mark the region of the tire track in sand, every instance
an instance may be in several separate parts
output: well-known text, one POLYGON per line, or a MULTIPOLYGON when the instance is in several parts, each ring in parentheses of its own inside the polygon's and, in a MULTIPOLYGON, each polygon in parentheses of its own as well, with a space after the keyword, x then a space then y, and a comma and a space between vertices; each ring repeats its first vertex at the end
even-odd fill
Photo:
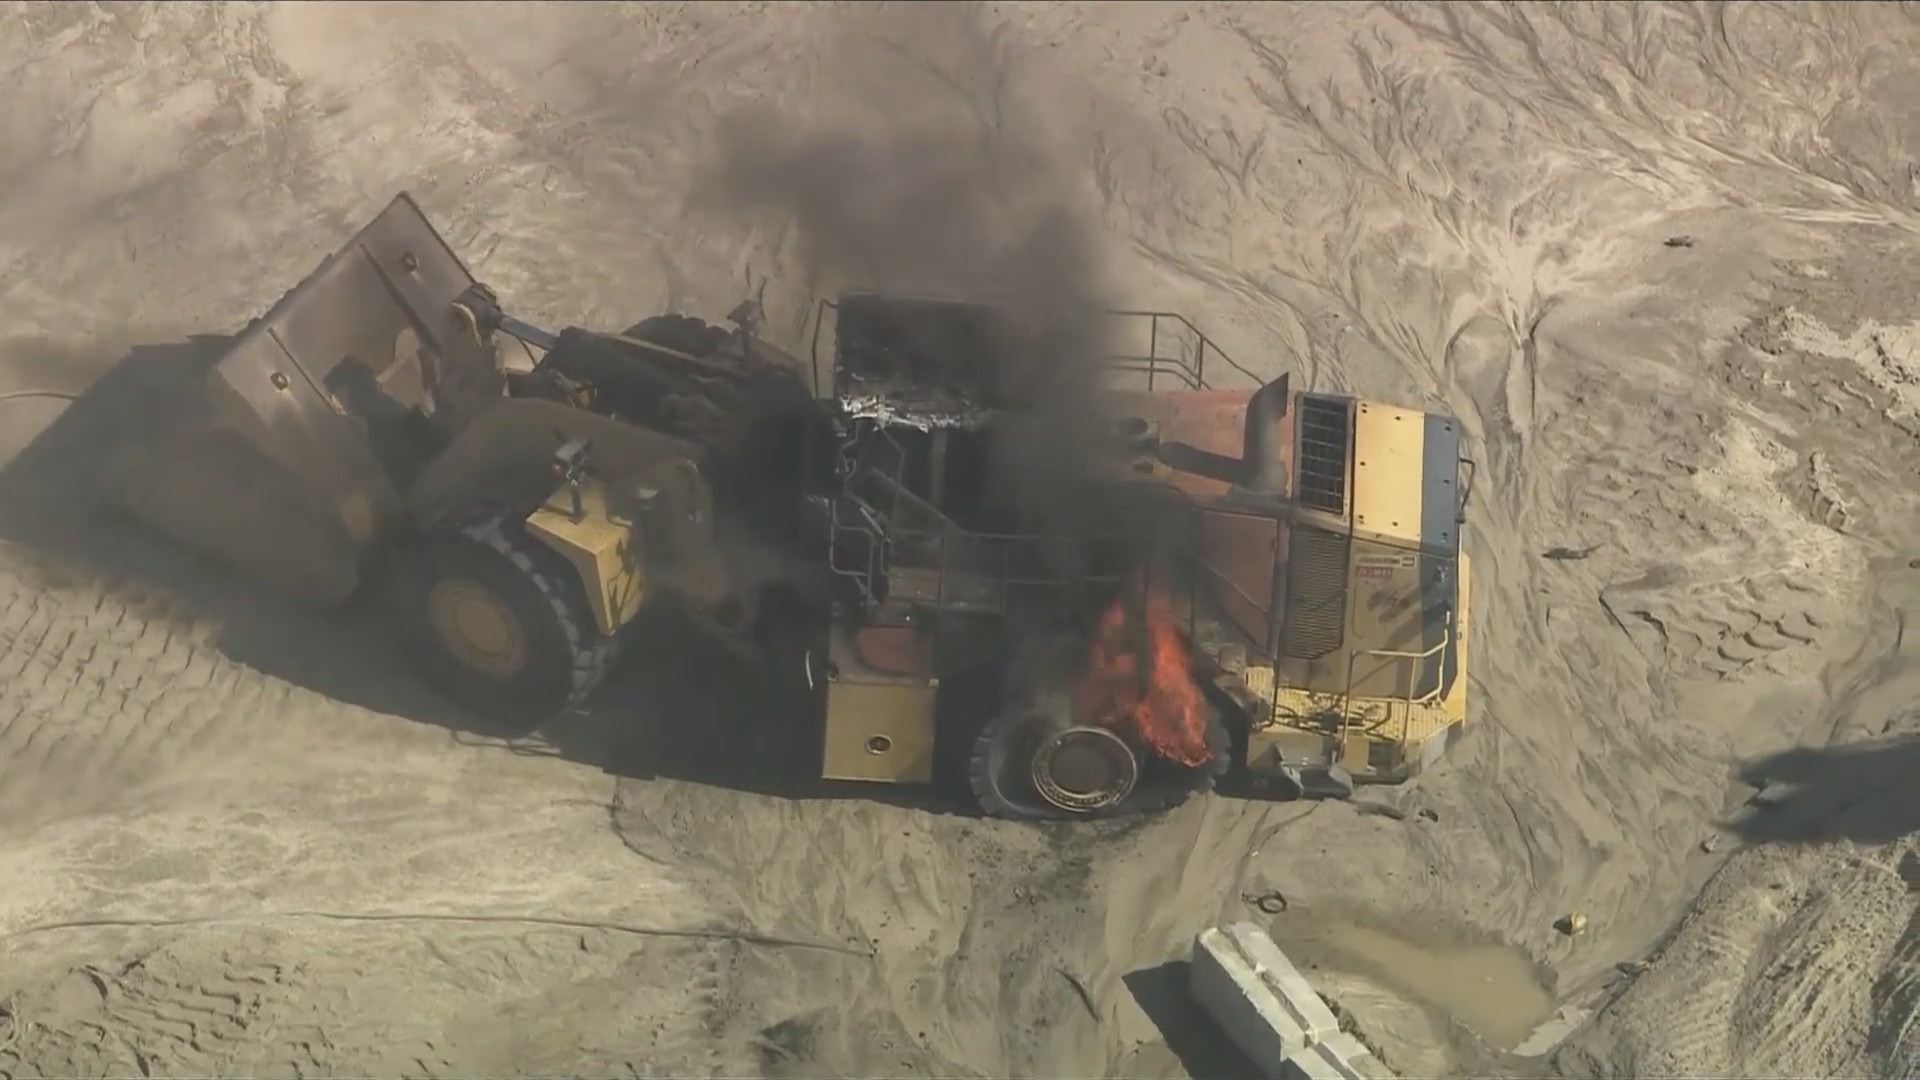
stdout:
POLYGON ((52 570, 45 559, 24 560, 18 546, 0 545, 0 814, 22 829, 64 814, 94 812, 135 796, 141 788, 166 783, 209 759, 230 756, 269 741, 324 704, 317 696, 230 661, 209 639, 215 631, 153 594, 138 600, 104 582, 52 570))
POLYGON ((6 980, 16 1035, 0 1053, 0 1076, 159 1075, 243 1076, 400 1075, 451 1077, 479 1075, 744 1075, 752 1059, 744 1047, 729 1061, 712 1049, 719 973, 731 946, 714 942, 644 942, 598 931, 522 931, 457 927, 338 927, 269 920, 247 927, 186 929, 163 938, 95 934, 85 962, 40 980, 6 980), (653 980, 646 973, 665 968, 681 978, 653 980))

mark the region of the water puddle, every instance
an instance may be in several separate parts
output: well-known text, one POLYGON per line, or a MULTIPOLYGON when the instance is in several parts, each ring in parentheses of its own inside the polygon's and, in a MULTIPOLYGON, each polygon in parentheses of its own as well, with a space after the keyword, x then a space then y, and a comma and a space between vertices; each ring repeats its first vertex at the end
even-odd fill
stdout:
POLYGON ((1329 926, 1327 948, 1355 959, 1375 979, 1443 1012, 1475 1032, 1488 1044, 1504 1051, 1519 1045, 1556 1011, 1556 1001, 1542 985, 1529 958, 1511 947, 1483 945, 1421 945, 1377 929, 1354 925, 1329 926))
POLYGON ((1318 991, 1350 1015, 1367 1041, 1384 1055, 1398 1075, 1416 1077, 1456 1076, 1465 1072, 1444 1018, 1433 1007, 1372 977, 1323 967, 1309 974, 1318 991))
MULTIPOLYGON (((1353 1011, 1363 1029, 1376 1028, 1385 1049, 1404 1048, 1418 1056, 1422 1045, 1431 1050, 1448 1022, 1471 1031, 1483 1045, 1497 1052, 1512 1052, 1524 1045, 1531 1049, 1565 1036, 1555 1023, 1561 1008, 1529 956, 1510 946, 1445 941, 1445 934, 1422 934, 1420 939, 1353 920, 1349 912, 1329 919, 1327 911, 1298 909, 1275 920, 1274 937, 1316 981, 1326 981, 1324 989, 1353 1011), (1420 1014, 1432 1019, 1426 1025, 1418 1021, 1420 1014)), ((1420 1063, 1438 1071, 1439 1061, 1420 1063)))

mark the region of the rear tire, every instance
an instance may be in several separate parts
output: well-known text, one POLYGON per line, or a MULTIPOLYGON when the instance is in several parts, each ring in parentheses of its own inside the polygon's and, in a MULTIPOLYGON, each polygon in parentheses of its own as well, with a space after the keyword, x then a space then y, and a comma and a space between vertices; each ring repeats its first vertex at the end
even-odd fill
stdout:
POLYGON ((1120 802, 1105 809, 1081 813, 1061 809, 1041 796, 1031 777, 1032 760, 1051 728, 1044 717, 1021 713, 1002 714, 985 725, 974 741, 968 763, 968 779, 977 808, 987 816, 1012 820, 1053 821, 1125 818, 1166 812, 1213 788, 1231 765, 1231 741, 1221 713, 1209 703, 1206 716, 1207 743, 1212 756, 1199 766, 1188 767, 1150 755, 1140 760, 1138 781, 1120 802))
POLYGON ((580 704, 602 682, 613 654, 613 640, 598 633, 581 583, 565 560, 533 539, 518 518, 504 517, 425 537, 400 554, 387 579, 386 603, 404 649, 423 678, 449 699, 512 732, 528 732, 580 704))
POLYGON ((968 777, 977 808, 987 816, 1001 819, 1050 821, 1066 819, 1071 815, 1045 802, 1033 784, 1030 773, 1032 759, 1049 730, 1044 717, 1015 713, 996 716, 977 734, 968 762, 968 777))

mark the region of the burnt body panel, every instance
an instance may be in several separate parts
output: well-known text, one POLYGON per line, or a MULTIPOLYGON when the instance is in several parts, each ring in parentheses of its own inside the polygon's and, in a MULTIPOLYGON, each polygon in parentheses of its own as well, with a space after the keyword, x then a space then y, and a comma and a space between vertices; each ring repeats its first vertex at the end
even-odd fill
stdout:
POLYGON ((1114 392, 1101 403, 1119 428, 1138 420, 1146 425, 1144 434, 1131 438, 1125 430, 1115 430, 1109 453, 1096 459, 1107 468, 1102 477, 1110 482, 1161 483, 1195 499, 1219 499, 1229 494, 1237 484, 1242 468, 1244 421, 1252 390, 1204 390, 1167 393, 1114 392))
POLYGON ((1259 656, 1270 654, 1282 629, 1275 615, 1282 578, 1284 532, 1280 521, 1274 517, 1211 509, 1200 512, 1199 565, 1194 571, 1195 585, 1259 656))

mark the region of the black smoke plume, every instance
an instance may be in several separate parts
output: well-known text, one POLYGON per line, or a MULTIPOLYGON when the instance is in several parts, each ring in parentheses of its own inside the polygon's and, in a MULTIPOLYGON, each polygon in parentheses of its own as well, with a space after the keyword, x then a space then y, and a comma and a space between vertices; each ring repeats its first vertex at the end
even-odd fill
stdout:
POLYGON ((944 3, 862 8, 823 17, 839 20, 818 62, 819 80, 787 101, 742 107, 721 119, 714 150, 696 182, 695 207, 735 218, 782 222, 817 293, 850 289, 949 296, 995 303, 1018 329, 997 353, 993 380, 1018 402, 1027 419, 996 438, 1003 482, 1033 505, 1061 506, 1068 491, 1079 491, 1080 431, 1096 427, 1089 392, 1098 378, 1091 366, 1104 353, 1100 233, 1065 142, 1039 118, 1060 102, 1044 100, 1030 78, 1033 70, 1009 32, 973 3, 944 3))

